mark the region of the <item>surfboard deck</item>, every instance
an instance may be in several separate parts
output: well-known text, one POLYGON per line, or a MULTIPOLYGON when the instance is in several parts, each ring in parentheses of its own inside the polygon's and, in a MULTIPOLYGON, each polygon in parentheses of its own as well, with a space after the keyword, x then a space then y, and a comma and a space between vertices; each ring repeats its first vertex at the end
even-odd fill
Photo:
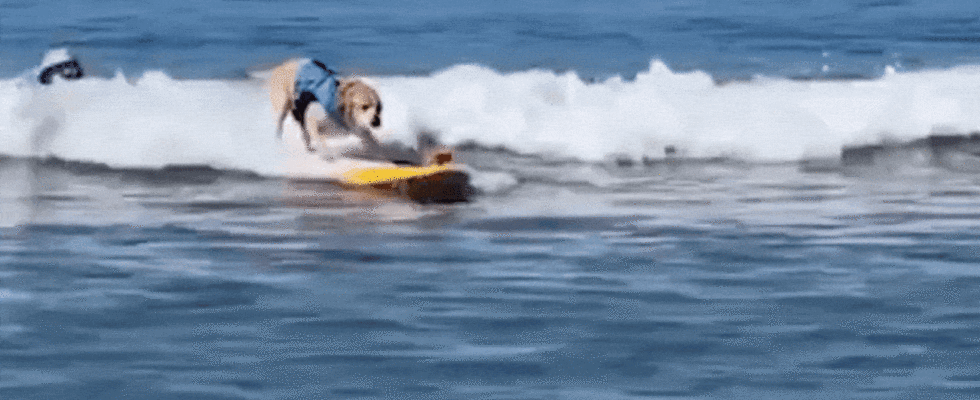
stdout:
POLYGON ((347 172, 339 182, 341 186, 351 189, 369 189, 383 192, 406 198, 421 203, 451 203, 468 201, 473 192, 472 188, 469 183, 469 176, 456 165, 448 164, 425 166, 406 166, 393 164, 375 167, 357 168, 347 172))

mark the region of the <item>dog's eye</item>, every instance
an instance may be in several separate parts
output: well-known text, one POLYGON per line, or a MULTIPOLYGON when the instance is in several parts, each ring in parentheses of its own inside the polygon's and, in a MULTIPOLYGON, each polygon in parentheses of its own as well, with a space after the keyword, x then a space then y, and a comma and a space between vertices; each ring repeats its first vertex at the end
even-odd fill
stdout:
POLYGON ((362 110, 367 111, 370 107, 370 105, 364 105, 363 107, 362 105, 362 110))

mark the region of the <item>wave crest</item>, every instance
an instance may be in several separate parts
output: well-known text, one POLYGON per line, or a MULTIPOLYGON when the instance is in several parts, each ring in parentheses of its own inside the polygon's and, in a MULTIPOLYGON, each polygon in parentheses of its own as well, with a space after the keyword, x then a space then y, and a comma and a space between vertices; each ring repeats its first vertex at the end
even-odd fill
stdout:
MULTIPOLYGON (((382 140, 414 144, 419 132, 431 133, 447 144, 477 143, 490 147, 503 147, 526 153, 549 153, 595 161, 617 153, 637 157, 663 157, 665 147, 675 148, 679 156, 703 157, 730 156, 753 160, 788 160, 838 154, 842 146, 874 142, 883 138, 906 139, 921 137, 933 131, 977 131, 980 124, 980 66, 967 66, 944 70, 912 72, 887 71, 880 78, 865 80, 796 80, 761 76, 746 82, 717 83, 706 72, 676 72, 654 59, 648 70, 627 81, 618 77, 596 82, 584 80, 575 73, 534 70, 503 73, 478 65, 460 65, 425 76, 365 77, 379 89, 385 106, 382 140)), ((264 174, 281 174, 286 153, 275 137, 272 112, 265 86, 268 72, 257 73, 247 80, 177 80, 160 71, 150 71, 135 79, 118 74, 111 78, 93 77, 41 87, 27 77, 0 81, 0 139, 5 145, 1 153, 17 156, 56 156, 64 159, 105 163, 112 166, 160 166, 176 164, 206 164, 217 168, 244 169, 264 174)), ((287 126, 287 133, 297 129, 294 124, 287 126)))

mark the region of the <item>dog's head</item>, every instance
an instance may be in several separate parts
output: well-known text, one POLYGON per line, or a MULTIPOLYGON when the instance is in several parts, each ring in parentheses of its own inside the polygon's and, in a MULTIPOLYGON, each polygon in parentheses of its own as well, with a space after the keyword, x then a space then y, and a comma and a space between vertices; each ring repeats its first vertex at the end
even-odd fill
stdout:
POLYGON ((371 87, 359 80, 342 80, 338 89, 338 110, 343 120, 348 129, 361 128, 371 130, 381 127, 381 117, 382 105, 378 93, 371 87))

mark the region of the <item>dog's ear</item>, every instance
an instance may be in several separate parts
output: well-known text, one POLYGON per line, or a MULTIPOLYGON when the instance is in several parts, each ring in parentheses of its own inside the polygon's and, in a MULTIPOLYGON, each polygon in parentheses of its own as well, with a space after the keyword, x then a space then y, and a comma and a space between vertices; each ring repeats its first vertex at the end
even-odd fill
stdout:
MULTIPOLYGON (((342 97, 338 96, 336 108, 337 108, 337 114, 341 120, 340 122, 345 125, 344 127, 346 128, 348 118, 347 115, 349 107, 348 108, 347 102, 343 101, 342 97)), ((338 94, 339 96, 339 91, 338 94)))
POLYGON ((380 96, 378 92, 371 86, 365 83, 360 82, 362 89, 365 93, 370 99, 372 101, 378 106, 378 112, 380 112, 381 102, 380 96))

